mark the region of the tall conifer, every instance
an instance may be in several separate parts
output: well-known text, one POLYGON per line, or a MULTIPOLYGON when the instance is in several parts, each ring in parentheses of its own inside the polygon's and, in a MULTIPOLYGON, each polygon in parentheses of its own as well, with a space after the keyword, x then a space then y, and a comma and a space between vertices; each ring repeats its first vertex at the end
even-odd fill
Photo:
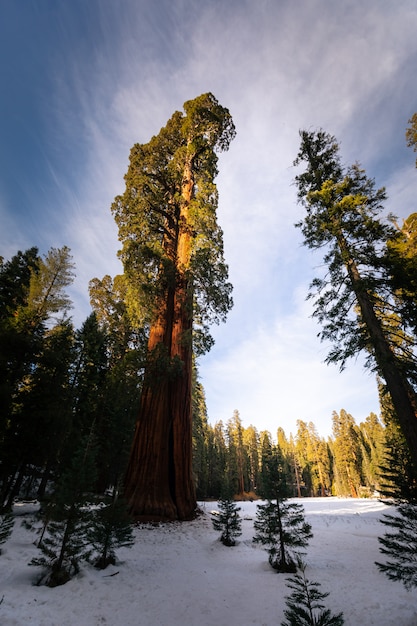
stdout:
POLYGON ((223 321, 232 304, 228 270, 224 261, 222 232, 217 223, 216 214, 218 197, 214 179, 217 174, 217 151, 227 150, 236 132, 229 111, 220 105, 211 93, 206 93, 184 104, 184 114, 176 111, 163 129, 146 144, 136 144, 131 151, 124 195, 117 196, 111 208, 118 226, 122 248, 120 252, 128 288, 127 304, 139 326, 148 325, 149 331, 146 365, 138 418, 125 481, 125 495, 132 513, 135 517, 167 520, 192 518, 195 514, 196 500, 192 469, 192 354, 206 351, 213 345, 208 330, 209 323, 223 321))

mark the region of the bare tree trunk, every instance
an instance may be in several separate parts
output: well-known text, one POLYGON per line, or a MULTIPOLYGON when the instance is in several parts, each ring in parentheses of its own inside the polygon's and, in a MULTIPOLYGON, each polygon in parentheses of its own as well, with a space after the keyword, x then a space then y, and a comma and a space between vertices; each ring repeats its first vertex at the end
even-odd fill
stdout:
POLYGON ((174 314, 174 321, 172 335, 172 357, 179 357, 182 364, 182 371, 179 377, 174 379, 172 383, 173 387, 171 397, 171 409, 173 421, 172 436, 172 474, 171 479, 174 485, 175 501, 179 519, 189 519, 195 516, 196 504, 196 498, 192 467, 192 352, 193 290, 188 274, 191 256, 191 235, 188 223, 189 206, 194 192, 194 180, 192 170, 192 158, 188 157, 185 165, 182 186, 182 200, 179 224, 180 224, 178 242, 177 266, 179 274, 175 297, 174 314))
POLYGON ((349 467, 347 463, 345 463, 345 465, 346 473, 350 491, 353 498, 357 498, 358 496, 357 490, 351 475, 349 467))
POLYGON ((182 197, 177 234, 174 245, 170 241, 171 254, 176 270, 175 285, 168 289, 166 301, 161 308, 159 318, 151 327, 148 345, 148 358, 138 420, 136 428, 125 481, 125 494, 131 514, 136 518, 154 520, 190 519, 195 515, 196 499, 192 468, 192 419, 191 396, 192 372, 192 287, 187 276, 191 253, 191 238, 188 225, 188 211, 194 188, 191 159, 185 164, 182 188, 182 197))
POLYGON ((143 390, 142 394, 139 418, 137 422, 125 482, 125 488, 124 495, 127 501, 129 509, 134 518, 146 520, 171 520, 177 517, 175 506, 170 489, 169 472, 170 428, 167 383, 166 381, 152 387, 148 386, 143 390))
POLYGON ((376 315, 373 305, 365 288, 358 269, 350 254, 346 240, 342 235, 338 239, 339 247, 346 260, 345 264, 358 302, 363 320, 371 339, 374 350, 374 356, 380 372, 386 382, 400 426, 406 440, 413 459, 417 462, 417 403, 416 396, 401 368, 391 347, 387 340, 380 321, 376 315))

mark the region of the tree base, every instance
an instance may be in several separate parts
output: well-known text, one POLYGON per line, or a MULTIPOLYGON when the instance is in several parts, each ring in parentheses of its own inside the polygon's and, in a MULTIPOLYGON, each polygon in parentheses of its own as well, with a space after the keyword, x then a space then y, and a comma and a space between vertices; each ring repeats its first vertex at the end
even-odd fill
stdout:
POLYGON ((293 574, 297 572, 297 568, 296 564, 292 561, 288 563, 284 562, 285 563, 270 560, 270 563, 271 567, 277 571, 277 573, 288 573, 293 574))
POLYGON ((94 567, 101 570, 105 569, 110 565, 115 565, 116 561, 115 557, 114 555, 110 555, 105 557, 104 556, 100 556, 94 563, 94 567))

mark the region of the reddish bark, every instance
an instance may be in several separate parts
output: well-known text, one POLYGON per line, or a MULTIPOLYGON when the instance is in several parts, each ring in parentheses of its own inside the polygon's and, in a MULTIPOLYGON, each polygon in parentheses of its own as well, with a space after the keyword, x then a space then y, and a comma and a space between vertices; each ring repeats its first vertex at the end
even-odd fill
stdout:
POLYGON ((148 344, 148 358, 138 420, 125 481, 125 493, 131 513, 136 519, 157 520, 191 519, 195 515, 196 500, 192 469, 192 421, 191 398, 192 363, 192 288, 187 275, 190 262, 191 238, 188 226, 188 209, 193 193, 192 160, 185 165, 182 187, 182 196, 175 237, 170 237, 166 247, 176 268, 176 283, 169 289, 161 305, 157 321, 151 326, 148 344))

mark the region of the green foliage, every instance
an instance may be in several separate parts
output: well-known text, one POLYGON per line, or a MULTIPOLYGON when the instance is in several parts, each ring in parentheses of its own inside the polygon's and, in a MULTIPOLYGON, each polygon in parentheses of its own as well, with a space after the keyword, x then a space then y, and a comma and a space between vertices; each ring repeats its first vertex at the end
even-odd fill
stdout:
POLYGON ((305 245, 313 249, 324 249, 325 274, 314 279, 310 287, 309 297, 314 299, 314 315, 322 326, 320 338, 332 343, 326 362, 338 363, 343 370, 348 359, 363 351, 367 357, 366 366, 383 377, 390 393, 408 445, 414 456, 417 448, 417 423, 415 418, 417 402, 414 386, 417 380, 417 366, 415 357, 416 339, 409 331, 408 320, 401 316, 401 308, 397 306, 398 293, 393 292, 387 242, 396 238, 396 229, 381 218, 383 203, 386 198, 385 189, 375 189, 375 182, 356 164, 346 168, 342 168, 335 138, 321 131, 317 133, 302 131, 301 144, 295 165, 305 164, 305 171, 295 177, 299 200, 306 210, 304 219, 297 224, 303 233, 305 245))
POLYGON ((11 260, 4 262, 1 258, 0 265, 0 314, 2 320, 15 313, 19 308, 27 305, 30 283, 32 275, 38 271, 38 265, 39 261, 38 250, 35 246, 22 253, 20 250, 13 256, 11 260))
POLYGON ((405 502, 397 505, 396 510, 398 515, 384 514, 381 522, 392 529, 392 532, 388 532, 382 537, 377 538, 380 544, 380 552, 390 558, 386 563, 376 563, 379 569, 387 575, 389 579, 402 582, 407 590, 417 587, 417 503, 405 502))
POLYGON ((269 433, 263 432, 261 435, 261 467, 259 475, 259 481, 260 483, 258 491, 259 495, 264 498, 270 500, 275 499, 280 500, 284 500, 291 495, 291 489, 289 485, 289 467, 279 446, 274 446, 269 433))
POLYGON ((234 501, 231 495, 225 496, 218 503, 219 512, 212 514, 212 522, 214 530, 221 532, 220 541, 226 546, 230 547, 235 545, 237 537, 241 535, 241 520, 239 514, 240 509, 234 501))
POLYGON ((32 272, 28 300, 28 305, 30 310, 34 313, 36 317, 43 320, 48 318, 55 314, 60 313, 63 317, 73 305, 65 290, 73 281, 75 275, 70 250, 66 245, 59 249, 55 248, 51 248, 43 259, 39 257, 37 270, 32 272))
POLYGON ((359 488, 362 483, 361 471, 362 463, 362 458, 358 432, 355 422, 352 416, 342 409, 338 415, 337 411, 333 413, 333 434, 334 436, 333 449, 337 471, 336 479, 338 484, 338 493, 347 496, 358 497, 359 493, 359 488))
POLYGON ((198 378, 197 369, 194 365, 193 372, 192 403, 192 418, 193 464, 193 474, 195 478, 196 492, 197 499, 207 497, 209 486, 208 437, 208 422, 204 388, 198 378))
POLYGON ((298 565, 300 572, 289 578, 286 584, 289 588, 293 590, 290 596, 286 597, 286 604, 288 608, 284 612, 286 621, 282 622, 280 626, 344 626, 343 612, 333 616, 330 610, 326 609, 322 601, 330 594, 319 591, 320 583, 309 581, 306 577, 305 571, 306 565, 299 560, 298 565))
POLYGON ((101 280, 96 278, 91 281, 89 287, 91 305, 94 311, 98 329, 104 338, 104 350, 107 361, 106 369, 100 391, 103 400, 100 404, 96 429, 99 448, 99 472, 97 488, 101 494, 110 486, 117 486, 125 472, 134 426, 138 411, 146 352, 146 339, 144 330, 137 327, 129 314, 126 302, 127 292, 127 284, 124 275, 118 275, 113 279, 107 275, 101 280))
POLYGON ((381 422, 375 414, 371 412, 364 422, 360 423, 358 429, 359 443, 361 447, 362 465, 362 475, 366 485, 372 493, 376 490, 381 491, 380 471, 380 467, 383 461, 386 447, 386 435, 385 430, 381 422))
POLYGON ((279 572, 294 572, 296 568, 297 557, 308 544, 308 540, 312 537, 311 525, 305 522, 303 505, 293 502, 287 502, 286 499, 278 498, 275 503, 269 500, 264 505, 257 505, 257 513, 254 525, 256 533, 253 539, 254 543, 260 543, 265 546, 269 555, 269 564, 279 572))
POLYGON ((79 562, 88 556, 90 548, 87 538, 87 532, 91 522, 89 513, 74 502, 63 510, 49 510, 49 514, 56 516, 58 519, 46 520, 47 526, 41 541, 38 546, 41 551, 41 556, 33 558, 29 564, 35 566, 43 568, 37 583, 53 587, 64 584, 79 572, 79 562))
POLYGON ((153 323, 174 292, 177 292, 179 283, 185 279, 190 289, 188 295, 193 301, 188 314, 194 321, 194 351, 204 352, 212 346, 212 340, 208 332, 208 324, 224 320, 232 305, 231 286, 227 281, 228 269, 223 257, 223 235, 216 218, 217 202, 217 190, 213 181, 217 173, 217 151, 226 150, 236 133, 229 111, 220 106, 212 94, 208 93, 184 104, 185 115, 176 111, 163 129, 146 144, 136 144, 131 151, 125 193, 117 197, 112 206, 112 212, 119 229, 119 238, 122 243, 120 254, 123 263, 127 287, 126 301, 131 318, 140 326, 153 323), (190 239, 190 256, 184 267, 178 264, 177 249, 180 232, 186 232, 190 239), (184 220, 184 171, 193 189, 187 212, 186 224, 184 220))
POLYGON ((2 409, 0 424, 0 453, 2 460, 0 473, 2 501, 9 503, 19 491, 26 476, 40 471, 39 465, 50 463, 49 454, 40 451, 42 436, 53 441, 57 425, 57 396, 62 390, 61 407, 69 408, 65 391, 69 386, 69 358, 71 325, 64 319, 71 304, 65 290, 73 280, 73 267, 68 247, 58 249, 51 248, 44 258, 39 257, 37 248, 32 248, 23 253, 19 251, 11 260, 0 264, 0 402, 2 409), (56 357, 62 349, 61 361, 56 357))
POLYGON ((335 138, 321 131, 316 133, 301 131, 301 147, 294 165, 306 164, 306 170, 296 177, 299 200, 306 209, 305 219, 297 224, 303 233, 305 245, 313 249, 324 249, 324 262, 328 269, 326 276, 314 279, 310 287, 309 297, 315 300, 314 315, 322 326, 320 337, 334 343, 326 362, 338 362, 343 369, 347 359, 361 351, 370 349, 369 329, 363 322, 360 309, 355 307, 360 289, 373 300, 373 294, 381 292, 381 282, 384 276, 381 260, 387 239, 395 233, 392 227, 383 223, 378 217, 385 197, 385 189, 375 190, 374 181, 368 178, 363 170, 356 164, 345 170, 341 165, 338 145, 335 138), (353 278, 351 268, 357 266, 358 274, 353 278))
POLYGON ((228 452, 224 435, 224 427, 222 421, 218 421, 212 428, 208 426, 207 441, 207 470, 208 476, 207 495, 211 497, 218 497, 221 495, 226 479, 227 456, 228 452))
POLYGON ((116 560, 116 550, 121 547, 131 547, 134 543, 134 537, 132 529, 132 521, 127 511, 126 503, 121 499, 114 498, 110 503, 93 511, 91 521, 87 533, 87 538, 94 550, 93 562, 98 569, 104 569, 110 564, 115 564, 116 560))
POLYGON ((307 423, 301 420, 297 420, 297 430, 295 441, 292 445, 286 444, 287 450, 287 454, 291 459, 294 471, 297 490, 293 493, 299 497, 304 495, 311 496, 324 496, 330 492, 332 479, 331 478, 329 452, 327 443, 320 438, 313 423, 307 423))
MULTIPOLYGON (((415 152, 417 151, 417 113, 414 113, 412 117, 410 118, 409 122, 409 126, 406 131, 406 138, 407 146, 412 147, 415 152)), ((417 159, 416 161, 416 168, 417 166, 417 159)))
POLYGON ((380 490, 381 494, 396 504, 407 502, 417 504, 417 465, 407 446, 389 395, 381 384, 380 386, 380 400, 383 420, 385 424, 385 445, 384 452, 379 469, 380 490))
MULTIPOLYGON (((14 517, 11 511, 6 511, 0 514, 0 545, 6 542, 11 535, 13 530, 14 524, 14 517)), ((1 555, 1 549, 0 552, 1 555)))
POLYGON ((413 213, 407 219, 406 218, 400 228, 394 221, 396 227, 396 232, 387 242, 387 246, 386 263, 391 275, 391 284, 395 297, 396 305, 402 320, 406 320, 415 335, 417 331, 417 227, 417 213, 413 213))
POLYGON ((15 424, 14 432, 9 435, 8 440, 10 447, 14 452, 15 459, 26 466, 25 472, 30 475, 30 467, 37 468, 38 473, 44 468, 48 467, 50 471, 57 471, 61 449, 71 425, 73 388, 72 387, 72 368, 74 356, 74 331, 71 323, 66 321, 58 324, 45 332, 41 350, 31 376, 21 385, 19 419, 15 424))
POLYGON ((227 477, 226 481, 233 493, 242 496, 245 490, 245 470, 247 458, 245 449, 243 443, 243 429, 238 410, 235 410, 232 418, 229 419, 226 426, 226 437, 228 445, 228 450, 227 477))
POLYGON ((42 553, 40 557, 32 559, 30 565, 41 566, 43 570, 39 582, 52 587, 64 584, 79 571, 79 562, 83 559, 88 557, 90 550, 87 534, 91 521, 91 513, 88 505, 88 496, 95 479, 95 453, 93 432, 86 436, 82 437, 78 447, 75 451, 72 458, 64 470, 50 504, 44 509, 44 528, 38 546, 42 553))
POLYGON ((404 441, 402 434, 398 433, 399 435, 395 440, 391 435, 388 440, 384 460, 379 469, 380 475, 380 493, 384 496, 397 503, 407 502, 417 504, 417 469, 415 464, 404 441))
MULTIPOLYGON (((288 440, 282 428, 278 428, 278 445, 274 444, 270 433, 264 430, 259 434, 253 426, 246 428, 229 419, 226 430, 221 421, 212 426, 207 421, 205 403, 201 404, 202 419, 194 405, 193 445, 194 449, 194 468, 199 498, 219 498, 228 484, 232 484, 234 495, 238 495, 239 485, 244 484, 244 498, 257 497, 274 500, 278 494, 278 498, 331 495, 365 497, 373 494, 375 490, 381 491, 381 468, 386 448, 385 439, 387 430, 375 415, 371 414, 358 426, 352 416, 342 409, 340 413, 333 412, 334 436, 326 440, 320 437, 313 423, 297 422, 298 427, 295 441, 292 434, 288 440)), ((405 462, 406 449, 403 436, 397 446, 401 455, 398 465, 405 462)), ((194 393, 202 400, 199 384, 194 393)))
POLYGON ((27 305, 31 277, 38 267, 38 249, 34 247, 23 253, 19 251, 10 261, 1 262, 0 267, 0 403, 2 407, 2 413, 0 419, 0 444, 2 443, 16 409, 16 396, 21 382, 30 371, 34 356, 39 349, 41 329, 23 323, 21 313, 27 305))

